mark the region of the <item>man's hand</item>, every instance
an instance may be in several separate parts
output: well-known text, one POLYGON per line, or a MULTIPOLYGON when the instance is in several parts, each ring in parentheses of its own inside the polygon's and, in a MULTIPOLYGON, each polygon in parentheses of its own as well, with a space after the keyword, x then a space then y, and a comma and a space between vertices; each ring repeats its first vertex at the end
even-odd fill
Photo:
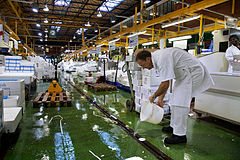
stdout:
POLYGON ((150 96, 149 99, 150 103, 153 103, 155 99, 154 96, 150 96))
POLYGON ((156 105, 161 106, 159 107, 163 108, 163 102, 162 98, 158 98, 157 103, 156 101, 156 105))

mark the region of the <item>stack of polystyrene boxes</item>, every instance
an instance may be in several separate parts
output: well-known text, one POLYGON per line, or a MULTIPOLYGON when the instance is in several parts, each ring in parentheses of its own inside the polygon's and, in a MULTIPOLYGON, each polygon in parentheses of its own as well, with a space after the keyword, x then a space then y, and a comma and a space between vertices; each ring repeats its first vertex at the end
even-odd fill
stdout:
POLYGON ((4 117, 3 110, 3 91, 4 90, 0 89, 0 134, 2 131, 3 127, 4 123, 3 125, 4 121, 4 119, 3 115, 4 117))
MULTIPOLYGON (((135 110, 136 112, 140 112, 141 110, 141 106, 143 106, 149 99, 149 97, 153 95, 157 90, 161 82, 160 80, 161 80, 157 71, 158 70, 153 69, 149 70, 148 69, 144 69, 141 71, 135 71, 133 74, 133 88, 135 92, 135 110)), ((164 98, 164 104, 168 102, 169 98, 169 95, 168 92, 164 98)), ((168 105, 164 105, 165 114, 169 113, 169 107, 168 105)), ((155 102, 157 101, 157 98, 156 97, 155 102)))
POLYGON ((24 112, 25 108, 25 85, 24 80, 14 80, 16 79, 2 80, 0 78, 0 87, 3 91, 3 95, 6 96, 19 96, 18 103, 17 101, 17 106, 22 107, 24 112))
POLYGON ((20 64, 22 59, 22 57, 20 56, 5 56, 5 71, 10 72, 19 72, 21 68, 20 66, 22 65, 20 64))

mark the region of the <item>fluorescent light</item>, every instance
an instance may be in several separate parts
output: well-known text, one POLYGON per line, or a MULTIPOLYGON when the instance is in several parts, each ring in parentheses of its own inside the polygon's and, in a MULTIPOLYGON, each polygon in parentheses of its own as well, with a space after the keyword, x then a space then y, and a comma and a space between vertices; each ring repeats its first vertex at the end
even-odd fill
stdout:
POLYGON ((38 27, 42 26, 38 23, 35 25, 38 27))
POLYGON ((45 41, 48 41, 46 38, 45 41))
POLYGON ((42 33, 38 33, 39 36, 42 36, 42 33))
POLYGON ((46 33, 45 38, 48 38, 48 35, 46 33))
POLYGON ((75 34, 73 38, 74 39, 76 39, 75 34))
POLYGON ((169 23, 163 24, 162 27, 163 28, 169 27, 174 25, 186 22, 194 20, 200 18, 200 15, 194 15, 196 16, 192 16, 184 19, 179 20, 169 23))
POLYGON ((120 38, 118 38, 116 39, 108 42, 111 43, 112 43, 120 40, 120 38))
POLYGON ((134 36, 143 34, 147 32, 146 30, 143 31, 134 33, 134 34, 126 36, 129 38, 134 37, 134 36))
POLYGON ((41 43, 43 40, 44 39, 40 39, 41 43))
MULTIPOLYGON (((147 42, 145 43, 141 44, 144 46, 152 45, 152 42, 147 42)), ((157 40, 156 42, 155 40, 153 44, 157 44, 157 40)))
POLYGON ((48 30, 43 31, 46 33, 48 33, 48 30))
POLYGON ((105 45, 103 44, 99 44, 101 45, 97 45, 96 47, 100 47, 105 45))
POLYGON ((172 41, 177 41, 182 40, 191 39, 193 37, 190 35, 186 36, 185 36, 173 38, 167 39, 171 42, 172 41))
POLYGON ((97 15, 97 17, 102 17, 102 15, 100 11, 99 11, 97 15))
POLYGON ((72 42, 72 40, 69 41, 72 42))
POLYGON ((49 10, 48 6, 47 5, 46 3, 44 10, 43 8, 43 11, 48 12, 49 10))

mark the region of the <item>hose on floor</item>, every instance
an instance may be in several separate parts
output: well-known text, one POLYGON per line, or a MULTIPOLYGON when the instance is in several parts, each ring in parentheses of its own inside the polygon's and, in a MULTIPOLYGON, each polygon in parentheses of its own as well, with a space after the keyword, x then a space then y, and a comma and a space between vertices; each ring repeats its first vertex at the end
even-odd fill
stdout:
POLYGON ((62 123, 63 117, 59 115, 57 115, 53 116, 49 121, 49 125, 53 119, 58 117, 61 118, 60 121, 60 126, 61 134, 63 135, 62 123))

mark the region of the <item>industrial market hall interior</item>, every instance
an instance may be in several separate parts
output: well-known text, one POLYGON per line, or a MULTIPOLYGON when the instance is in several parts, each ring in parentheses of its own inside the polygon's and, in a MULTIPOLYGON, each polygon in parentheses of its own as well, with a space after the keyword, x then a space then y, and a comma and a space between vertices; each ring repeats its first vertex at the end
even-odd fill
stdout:
POLYGON ((0 0, 0 160, 240 160, 240 13, 240 0, 0 0))

